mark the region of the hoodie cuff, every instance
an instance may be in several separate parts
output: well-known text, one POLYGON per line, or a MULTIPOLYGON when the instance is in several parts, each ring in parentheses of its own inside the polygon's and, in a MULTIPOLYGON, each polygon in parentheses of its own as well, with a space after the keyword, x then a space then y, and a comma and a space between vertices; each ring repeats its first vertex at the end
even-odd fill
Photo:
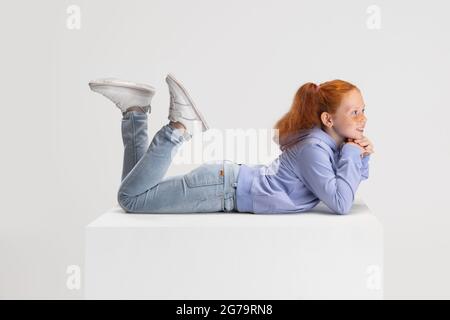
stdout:
POLYGON ((341 156, 361 159, 361 151, 359 147, 348 143, 345 143, 342 148, 341 151, 341 156))
POLYGON ((363 163, 364 162, 368 162, 370 159, 370 154, 367 155, 363 157, 362 158, 363 163))

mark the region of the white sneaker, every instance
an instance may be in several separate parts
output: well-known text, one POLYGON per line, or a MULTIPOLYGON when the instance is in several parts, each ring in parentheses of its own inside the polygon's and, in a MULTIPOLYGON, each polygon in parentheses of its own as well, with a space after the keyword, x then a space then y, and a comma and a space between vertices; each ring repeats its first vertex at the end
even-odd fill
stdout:
POLYGON ((122 113, 125 113, 128 108, 136 106, 141 107, 147 112, 151 113, 151 101, 155 93, 155 88, 149 85, 120 80, 115 78, 105 78, 94 80, 89 82, 89 88, 93 91, 101 94, 113 102, 120 109, 122 113))
POLYGON ((169 73, 165 79, 169 87, 170 99, 170 106, 168 119, 174 122, 179 122, 185 126, 187 134, 191 136, 198 130, 205 131, 209 129, 209 126, 200 112, 196 107, 192 99, 188 94, 186 89, 182 86, 180 82, 175 79, 173 75, 169 73))

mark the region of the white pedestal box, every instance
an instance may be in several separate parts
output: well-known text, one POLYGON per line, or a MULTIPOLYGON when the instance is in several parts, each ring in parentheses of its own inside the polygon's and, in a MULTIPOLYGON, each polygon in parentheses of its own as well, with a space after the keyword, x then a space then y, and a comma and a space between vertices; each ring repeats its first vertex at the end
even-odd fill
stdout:
POLYGON ((362 200, 357 198, 349 215, 335 215, 322 203, 309 212, 290 214, 264 214, 236 213, 136 214, 126 213, 118 206, 101 215, 86 227, 85 275, 85 299, 381 299, 383 295, 383 238, 381 225, 362 200))

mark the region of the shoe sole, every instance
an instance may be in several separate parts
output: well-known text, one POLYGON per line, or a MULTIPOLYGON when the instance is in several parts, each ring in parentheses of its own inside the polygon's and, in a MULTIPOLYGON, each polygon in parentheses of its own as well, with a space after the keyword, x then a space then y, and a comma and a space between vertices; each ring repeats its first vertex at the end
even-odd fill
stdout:
POLYGON ((177 84, 183 92, 188 99, 194 110, 194 111, 196 114, 200 119, 202 123, 204 131, 209 129, 209 126, 204 118, 200 112, 196 107, 195 104, 192 99, 187 92, 187 91, 180 82, 177 81, 172 74, 168 73, 167 78, 169 78, 177 84))
POLYGON ((101 80, 98 80, 90 81, 89 84, 90 88, 103 86, 107 86, 120 87, 138 90, 143 91, 149 93, 155 94, 156 90, 155 88, 149 85, 130 82, 118 80, 99 79, 101 80))

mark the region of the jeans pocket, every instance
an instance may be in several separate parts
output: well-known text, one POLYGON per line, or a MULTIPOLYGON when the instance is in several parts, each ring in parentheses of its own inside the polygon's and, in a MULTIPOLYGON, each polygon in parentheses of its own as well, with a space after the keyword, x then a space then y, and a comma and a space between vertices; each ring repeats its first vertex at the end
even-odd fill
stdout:
POLYGON ((224 183, 224 171, 223 164, 211 164, 205 163, 192 170, 185 175, 185 179, 186 183, 189 187, 198 187, 212 185, 218 185, 224 183))

